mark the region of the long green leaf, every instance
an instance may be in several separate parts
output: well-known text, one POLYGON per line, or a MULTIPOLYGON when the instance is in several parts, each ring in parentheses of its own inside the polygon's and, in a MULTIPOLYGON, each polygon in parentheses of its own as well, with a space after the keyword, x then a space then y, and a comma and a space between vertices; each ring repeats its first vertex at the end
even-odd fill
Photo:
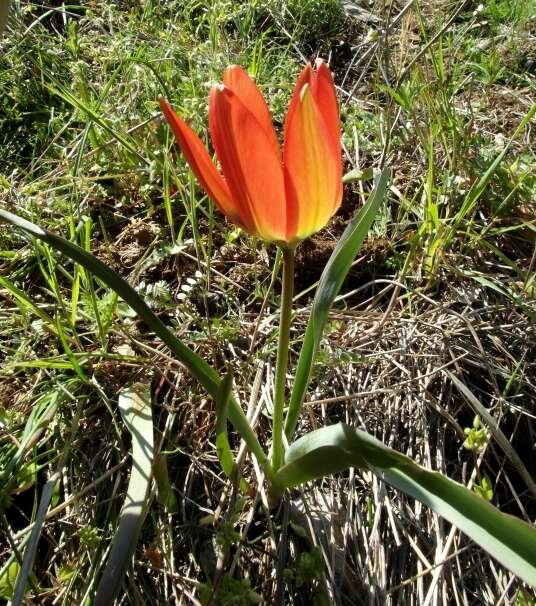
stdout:
POLYGON ((148 385, 135 385, 120 392, 118 403, 122 418, 132 437, 132 469, 126 495, 112 543, 109 558, 99 584, 93 606, 111 606, 119 592, 122 585, 124 576, 134 553, 142 526, 147 512, 154 454, 154 445, 151 400, 148 385))
POLYGON ((515 517, 501 512, 484 499, 460 484, 439 473, 425 469, 406 456, 389 448, 369 434, 341 423, 314 431, 296 441, 286 452, 285 463, 273 478, 274 486, 280 490, 302 484, 307 481, 340 471, 351 466, 371 471, 389 484, 420 501, 463 531, 503 565, 531 585, 536 585, 536 528, 515 517))
MULTIPOLYGON (((122 278, 115 271, 108 267, 96 257, 75 244, 7 211, 0 209, 0 218, 34 236, 48 244, 82 266, 115 291, 162 340, 215 400, 220 379, 214 370, 199 356, 185 345, 174 335, 154 313, 136 291, 122 278)), ((265 471, 271 475, 269 462, 262 448, 243 411, 232 396, 229 401, 229 418, 265 471)))
POLYGON ((295 429, 308 385, 314 361, 325 327, 331 307, 347 275, 360 247, 366 236, 375 218, 386 193, 391 171, 387 169, 381 173, 367 202, 360 210, 344 232, 336 246, 321 276, 314 300, 299 359, 292 392, 285 424, 285 432, 290 441, 295 429))
POLYGON ((46 515, 58 477, 55 473, 54 476, 47 481, 43 489, 38 509, 23 560, 16 582, 12 599, 12 606, 22 606, 28 581, 31 576, 38 545, 46 515))

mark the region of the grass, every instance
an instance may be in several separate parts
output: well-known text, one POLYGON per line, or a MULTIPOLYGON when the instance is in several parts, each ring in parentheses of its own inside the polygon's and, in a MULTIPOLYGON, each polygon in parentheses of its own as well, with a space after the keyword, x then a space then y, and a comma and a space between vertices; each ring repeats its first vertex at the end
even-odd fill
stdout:
MULTIPOLYGON (((360 427, 421 462, 477 489, 503 510, 534 522, 536 504, 520 473, 501 448, 490 428, 474 450, 463 447, 477 414, 449 376, 452 372, 486 409, 534 478, 536 260, 534 106, 535 2, 413 3, 400 15, 403 4, 377 1, 346 15, 337 2, 144 1, 106 4, 17 2, 0 47, 0 205, 68 237, 119 271, 147 300, 176 334, 222 370, 232 367, 237 395, 254 418, 261 440, 266 436, 274 371, 280 282, 272 287, 275 253, 228 225, 191 178, 158 111, 157 95, 164 94, 206 140, 208 87, 231 62, 248 67, 268 99, 280 131, 292 87, 305 58, 329 55, 339 88, 347 169, 363 170, 363 178, 346 185, 342 210, 326 229, 301 247, 297 262, 296 316, 290 340, 297 346, 305 327, 310 291, 343 228, 370 190, 367 169, 390 165, 395 176, 389 197, 349 278, 321 349, 300 431, 341 420, 360 427)), ((272 520, 266 512, 261 473, 248 457, 239 456, 249 491, 242 495, 217 465, 214 405, 112 291, 45 245, 24 240, 15 230, 0 231, 0 596, 9 600, 47 479, 55 481, 25 599, 45 604, 89 603, 101 577, 128 483, 130 439, 116 403, 122 387, 141 381, 151 384, 155 445, 165 457, 167 476, 178 503, 157 498, 147 515, 120 604, 252 604, 259 598, 286 604, 435 603, 533 604, 536 594, 425 508, 367 476, 353 472, 311 485, 272 520)), ((232 433, 230 447, 238 454, 243 447, 232 433)))

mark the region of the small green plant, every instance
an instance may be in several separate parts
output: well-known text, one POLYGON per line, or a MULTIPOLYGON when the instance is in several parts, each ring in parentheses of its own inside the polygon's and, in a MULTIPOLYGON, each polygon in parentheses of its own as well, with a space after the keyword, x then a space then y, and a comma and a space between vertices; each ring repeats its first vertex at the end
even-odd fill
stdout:
POLYGON ((514 606, 535 606, 536 603, 534 599, 525 588, 519 588, 516 592, 514 598, 514 606))
POLYGON ((62 584, 67 584, 76 574, 77 570, 75 566, 67 564, 63 564, 59 569, 56 576, 57 580, 62 584))
POLYGON ((467 439, 463 442, 463 448, 477 452, 484 448, 488 440, 486 429, 481 426, 480 416, 476 415, 473 420, 472 427, 463 429, 467 439))
POLYGON ((199 584, 201 603, 205 606, 210 603, 216 606, 252 606, 261 603, 261 597, 251 587, 250 579, 236 579, 226 572, 223 575, 219 589, 218 589, 214 596, 214 589, 211 584, 199 584))
POLYGON ((268 5, 274 5, 275 12, 281 13, 281 9, 277 5, 283 5, 284 25, 288 31, 292 33, 294 39, 311 46, 317 44, 321 40, 334 34, 342 26, 344 15, 341 3, 336 0, 269 0, 268 5))
POLYGON ((20 571, 20 563, 14 558, 13 561, 4 569, 3 574, 0 575, 0 597, 6 600, 11 600, 14 590, 17 578, 20 571))
POLYGON ((139 293, 143 296, 148 303, 150 307, 157 309, 162 309, 167 307, 171 302, 171 296, 168 285, 164 280, 160 280, 151 283, 147 283, 144 281, 140 282, 137 289, 139 293))
POLYGON ((101 540, 101 532, 97 528, 90 526, 86 526, 78 530, 79 537, 82 544, 92 549, 96 548, 99 544, 101 540))
MULTIPOLYGON (((292 583, 298 590, 307 591, 313 604, 317 605, 324 604, 331 604, 322 587, 322 580, 324 577, 324 563, 320 547, 317 546, 310 550, 299 553, 293 568, 289 567, 285 569, 284 574, 287 582, 292 583)), ((295 532, 295 525, 293 529, 295 532)))
POLYGON ((216 542, 224 551, 229 549, 240 540, 240 534, 235 530, 235 526, 233 522, 224 522, 218 526, 218 530, 216 536, 216 542))
POLYGON ((493 485, 488 475, 482 475, 480 482, 481 483, 475 484, 474 488, 475 492, 488 501, 492 501, 494 493, 493 490, 493 485))
POLYGON ((324 566, 321 551, 319 547, 316 547, 310 551, 301 553, 298 560, 296 570, 296 583, 298 587, 313 583, 320 580, 324 573, 324 566))

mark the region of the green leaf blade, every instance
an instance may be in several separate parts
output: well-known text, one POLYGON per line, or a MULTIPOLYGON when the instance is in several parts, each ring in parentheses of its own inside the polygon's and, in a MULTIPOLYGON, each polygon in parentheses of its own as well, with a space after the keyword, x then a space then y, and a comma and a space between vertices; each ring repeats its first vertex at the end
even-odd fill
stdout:
POLYGON ((294 433, 309 382, 315 357, 324 331, 330 309, 371 226, 385 197, 391 174, 391 170, 387 169, 381 173, 376 182, 374 189, 366 203, 360 210, 344 232, 336 246, 323 272, 317 289, 298 362, 294 383, 285 424, 285 432, 289 441, 294 433))
POLYGON ((507 568, 531 585, 536 585, 536 529, 518 518, 501 512, 487 501, 462 485, 439 473, 423 468, 408 457, 389 448, 369 434, 341 423, 314 431, 293 443, 286 453, 284 465, 274 477, 274 484, 280 491, 329 474, 341 471, 343 465, 369 470, 391 485, 423 503, 461 530, 507 568))
POLYGON ((151 482, 154 451, 153 424, 149 386, 136 385, 121 392, 118 403, 122 418, 132 437, 132 469, 125 499, 119 518, 119 522, 113 539, 109 557, 95 596, 94 606, 107 606, 113 603, 120 590, 124 576, 134 553, 149 504, 149 491, 151 482))

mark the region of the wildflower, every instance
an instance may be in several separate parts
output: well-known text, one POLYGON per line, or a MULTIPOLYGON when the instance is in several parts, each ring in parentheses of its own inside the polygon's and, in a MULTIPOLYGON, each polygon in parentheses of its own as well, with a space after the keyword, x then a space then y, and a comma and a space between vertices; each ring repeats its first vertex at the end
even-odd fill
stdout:
POLYGON ((201 140, 174 111, 165 99, 160 98, 160 104, 186 159, 203 188, 226 216, 249 233, 269 242, 292 246, 324 227, 340 205, 342 196, 342 169, 339 115, 333 80, 326 63, 318 59, 315 68, 308 64, 300 73, 286 116, 282 151, 264 98, 248 74, 240 66, 229 66, 224 73, 223 84, 212 87, 209 99, 209 128, 212 141, 223 175, 217 169, 201 140))

